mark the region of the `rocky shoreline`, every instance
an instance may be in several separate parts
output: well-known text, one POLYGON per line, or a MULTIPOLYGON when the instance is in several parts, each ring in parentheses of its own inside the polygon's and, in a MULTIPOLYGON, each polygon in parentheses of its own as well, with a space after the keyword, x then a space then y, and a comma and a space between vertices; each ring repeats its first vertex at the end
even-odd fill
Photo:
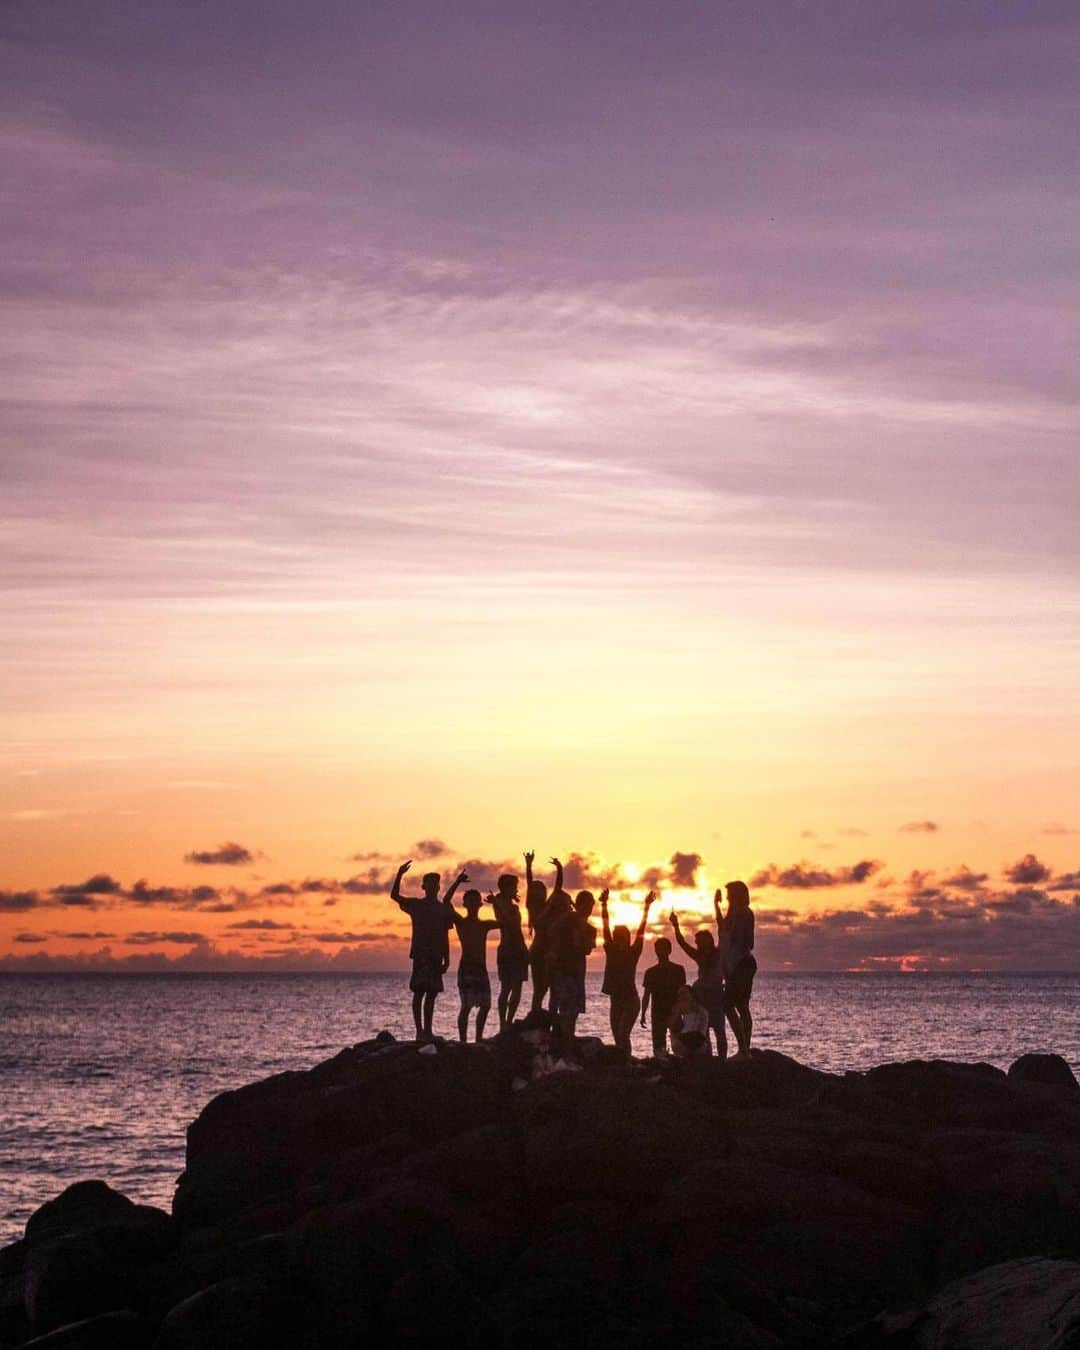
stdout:
POLYGON ((422 1050, 383 1034, 307 1071, 280 1074, 213 1099, 188 1129, 186 1165, 170 1213, 133 1203, 98 1180, 78 1183, 34 1213, 22 1240, 0 1251, 0 1350, 167 1350, 447 1345, 482 1348, 798 1347, 1073 1350, 1080 1346, 1080 1086, 1058 1056, 1024 1056, 1006 1073, 992 1066, 915 1061, 840 1076, 815 1071, 773 1052, 756 1052, 750 1063, 627 1061, 595 1040, 582 1042, 582 1068, 538 1075, 529 1039, 516 1031, 478 1046, 443 1044, 422 1050))

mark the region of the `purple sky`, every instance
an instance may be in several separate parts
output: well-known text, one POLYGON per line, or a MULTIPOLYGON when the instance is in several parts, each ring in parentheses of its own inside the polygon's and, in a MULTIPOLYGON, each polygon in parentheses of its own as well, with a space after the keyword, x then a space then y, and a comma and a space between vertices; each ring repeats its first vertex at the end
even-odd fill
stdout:
MULTIPOLYGON (((292 875, 330 874, 360 813, 373 846, 390 852, 436 829, 489 856, 514 854, 538 836, 645 864, 681 842, 741 841, 718 865, 747 875, 798 858, 804 829, 860 820, 891 869, 997 865, 1032 848, 1049 822, 1080 826, 1078 323, 1080 12, 1074 3, 446 4, 7 2, 0 11, 0 516, 5 644, 0 732, 0 887, 49 886, 57 872, 169 876, 194 839, 258 838, 292 875), (951 855, 927 857, 896 821, 944 819, 951 855)), ((1050 862, 1066 875, 1078 864, 1064 833, 1050 862)))

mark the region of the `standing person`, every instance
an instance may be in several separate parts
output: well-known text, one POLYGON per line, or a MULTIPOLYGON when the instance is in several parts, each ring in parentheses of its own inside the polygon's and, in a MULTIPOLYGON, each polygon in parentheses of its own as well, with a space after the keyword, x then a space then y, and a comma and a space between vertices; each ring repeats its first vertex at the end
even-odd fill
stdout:
POLYGON ((610 927, 608 909, 609 892, 606 887, 601 894, 600 901, 606 962, 602 990, 610 999, 610 1023, 615 1046, 630 1056, 631 1050, 631 1033, 641 1005, 636 985, 636 969, 643 950, 644 936, 649 910, 655 899, 655 893, 650 891, 645 900, 641 920, 633 942, 627 925, 617 925, 613 931, 610 927))
POLYGON ((748 887, 743 881, 732 881, 725 886, 729 910, 723 924, 727 941, 725 953, 725 1011, 738 1045, 737 1060, 750 1058, 753 1023, 750 1007, 753 982, 757 969, 757 963, 753 954, 755 925, 748 887))
POLYGON ((500 1031, 505 1030, 513 1021, 521 999, 522 987, 529 975, 529 953, 522 930, 522 916, 518 901, 519 878, 513 874, 505 874, 499 877, 496 894, 489 897, 500 927, 500 940, 497 952, 497 966, 500 988, 497 1005, 500 1031))
MULTIPOLYGON (((529 954, 530 968, 533 986, 531 1008, 534 1012, 542 1009, 543 1001, 549 990, 548 934, 551 918, 549 911, 550 903, 544 883, 534 878, 532 868, 535 855, 532 850, 524 854, 526 869, 526 906, 530 929, 534 935, 529 954)), ((551 858, 556 873, 551 897, 563 890, 563 868, 559 858, 551 858)))
POLYGON ((708 929, 698 929, 694 935, 694 946, 690 945, 683 936, 677 914, 670 914, 676 941, 685 953, 695 962, 698 974, 693 987, 698 1000, 708 1013, 709 1024, 715 1036, 718 1056, 723 1060, 727 1057, 726 1014, 724 999, 724 967, 722 946, 726 938, 723 928, 718 903, 715 904, 720 944, 708 929))
POLYGON ((486 963, 486 946, 488 933, 500 927, 499 920, 480 920, 479 915, 482 899, 479 890, 471 889, 462 897, 466 915, 461 915, 453 908, 450 892, 444 902, 458 936, 461 949, 457 977, 460 1000, 458 1024, 460 1042, 467 1042, 469 1013, 476 1009, 475 1040, 480 1042, 491 1003, 491 989, 486 963))
POLYGON ((578 978, 579 959, 584 939, 580 920, 573 907, 569 894, 558 888, 551 896, 544 916, 545 932, 545 973, 551 996, 550 1009, 556 1019, 559 1053, 564 1057, 572 1056, 577 1019, 582 1009, 578 978))
POLYGON ((641 1008, 641 1025, 645 1027, 647 1011, 652 1007, 651 1030, 653 1054, 657 1059, 667 1054, 668 1023, 679 991, 686 983, 684 967, 671 961, 672 944, 668 938, 660 938, 653 944, 658 963, 644 971, 643 982, 644 991, 641 1008))
POLYGON ((469 879, 463 871, 447 890, 444 903, 439 900, 440 873, 428 872, 421 879, 422 897, 402 896, 400 888, 403 877, 411 866, 411 859, 400 864, 391 888, 391 897, 411 919, 411 948, 412 971, 409 987, 413 994, 412 1007, 417 1041, 431 1040, 435 999, 443 990, 443 975, 449 967, 449 918, 447 905, 458 887, 469 879))
POLYGON ((676 1059, 707 1057, 711 1052, 708 1032, 709 1020, 708 1011, 700 1001, 692 986, 683 985, 679 990, 669 1018, 668 1026, 670 1033, 673 1054, 676 1059))
POLYGON ((575 975, 579 1016, 585 1012, 587 1003, 586 978, 588 957, 595 950, 598 939, 597 928, 588 921, 595 907, 595 899, 591 891, 581 890, 575 898, 573 907, 579 933, 575 967, 575 975))

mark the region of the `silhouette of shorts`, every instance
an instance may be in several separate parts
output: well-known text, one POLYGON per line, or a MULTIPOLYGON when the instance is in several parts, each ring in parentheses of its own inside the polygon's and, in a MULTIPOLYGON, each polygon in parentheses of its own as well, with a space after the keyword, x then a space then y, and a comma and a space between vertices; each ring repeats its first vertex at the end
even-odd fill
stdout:
POLYGON ((747 1003, 751 997, 753 981, 757 970, 757 964, 754 956, 748 956, 739 961, 726 980, 724 1003, 726 1007, 736 1007, 747 1003))
POLYGON ((560 973, 554 975, 551 984, 551 1010, 557 1013, 581 1015, 585 1010, 584 980, 573 973, 560 973))
POLYGON ((443 985, 441 961, 427 958, 420 957, 413 960, 412 973, 410 981, 410 990, 415 993, 430 994, 437 994, 443 991, 443 985))
POLYGON ((529 954, 525 946, 504 951, 501 946, 497 952, 497 965, 500 981, 504 984, 524 983, 529 977, 529 954))
POLYGON ((471 1009, 486 1010, 491 1006, 491 992, 489 976, 486 971, 459 968, 457 981, 461 999, 462 1009, 467 1011, 471 1009))

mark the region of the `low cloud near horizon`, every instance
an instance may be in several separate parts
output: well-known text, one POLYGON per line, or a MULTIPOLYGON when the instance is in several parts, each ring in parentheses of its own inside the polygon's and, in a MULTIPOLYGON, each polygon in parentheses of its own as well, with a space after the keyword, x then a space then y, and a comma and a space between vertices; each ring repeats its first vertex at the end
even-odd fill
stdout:
MULTIPOLYGON (((310 877, 267 882, 254 888, 154 885, 142 878, 128 887, 104 869, 79 882, 62 883, 47 889, 0 892, 0 912, 22 919, 39 915, 37 926, 19 928, 10 938, 13 949, 0 959, 0 970, 210 971, 229 970, 351 971, 401 969, 406 965, 407 923, 387 900, 393 871, 375 866, 345 878, 310 877), (121 914, 154 911, 199 915, 199 926, 139 927, 130 932, 39 926, 48 911, 60 914, 73 905, 121 914), (50 943, 97 942, 94 951, 49 952, 50 943), (348 918, 328 923, 327 905, 347 904, 348 918), (246 912, 212 931, 213 916, 246 912), (259 910, 286 910, 277 919, 259 910)), ((784 866, 771 864, 751 874, 758 925, 758 957, 764 970, 986 969, 991 970, 1062 970, 1074 968, 1080 944, 1080 868, 1057 873, 1030 851, 1003 867, 996 883, 990 871, 963 864, 939 870, 915 868, 899 881, 885 875, 883 862, 870 858, 831 868, 804 860, 784 866), (851 890, 852 902, 795 908, 773 902, 769 892, 842 892, 851 890)), ((711 921, 707 896, 702 898, 707 862, 696 850, 674 850, 666 860, 638 872, 589 850, 566 853, 564 882, 568 889, 610 887, 614 893, 659 888, 678 893, 687 929, 711 921)), ((472 858, 441 868, 445 883, 464 867, 478 886, 490 890, 499 872, 523 872, 514 860, 472 858)), ((666 914, 649 925, 653 939, 666 929, 666 914)), ((547 885, 554 879, 549 865, 536 870, 547 885)), ((412 874, 406 880, 406 893, 416 888, 412 874)))

